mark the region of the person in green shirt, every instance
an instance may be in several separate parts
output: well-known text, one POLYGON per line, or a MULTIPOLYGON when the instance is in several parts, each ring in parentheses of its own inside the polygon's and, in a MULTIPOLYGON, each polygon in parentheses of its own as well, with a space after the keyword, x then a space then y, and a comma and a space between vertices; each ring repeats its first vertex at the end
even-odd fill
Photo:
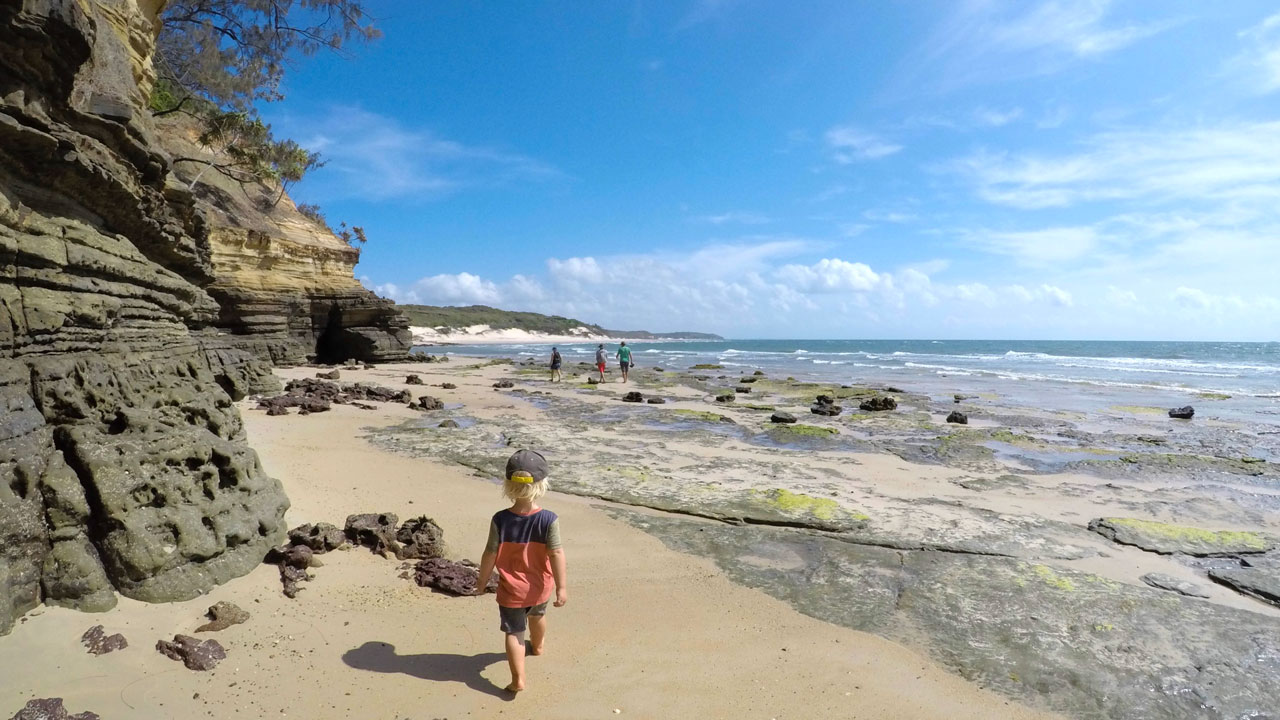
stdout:
POLYGON ((622 376, 622 382, 628 382, 629 370, 632 365, 632 359, 631 350, 623 341, 620 345, 619 349, 616 354, 616 356, 619 362, 622 376))

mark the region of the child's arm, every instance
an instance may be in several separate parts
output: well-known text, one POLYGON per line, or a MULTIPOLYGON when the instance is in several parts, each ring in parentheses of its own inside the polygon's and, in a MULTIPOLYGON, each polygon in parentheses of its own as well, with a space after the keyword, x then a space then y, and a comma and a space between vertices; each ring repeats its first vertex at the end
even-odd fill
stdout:
POLYGON ((496 564, 499 542, 496 524, 491 522, 490 530, 485 550, 482 555, 474 595, 481 595, 485 594, 488 581, 492 574, 496 564))
POLYGON ((568 601, 566 560, 563 548, 558 548, 548 552, 553 575, 556 585, 556 599, 554 603, 554 607, 563 607, 568 601))
POLYGON ((496 552, 486 551, 482 556, 474 595, 481 595, 485 594, 488 581, 492 574, 496 563, 497 556, 496 552))

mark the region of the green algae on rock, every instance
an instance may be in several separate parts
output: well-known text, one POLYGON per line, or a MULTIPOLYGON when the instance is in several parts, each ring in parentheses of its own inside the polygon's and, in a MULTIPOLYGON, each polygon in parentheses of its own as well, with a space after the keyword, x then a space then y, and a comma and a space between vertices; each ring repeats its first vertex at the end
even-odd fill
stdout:
POLYGON ((1147 551, 1162 554, 1180 553, 1195 556, 1226 556, 1267 552, 1276 546, 1275 540, 1258 532, 1244 531, 1215 531, 1142 519, 1110 517, 1095 519, 1089 523, 1088 529, 1121 544, 1135 546, 1147 551))
POLYGON ((778 424, 770 423, 765 426, 770 432, 780 435, 790 435, 821 438, 826 437, 830 437, 840 433, 836 428, 801 424, 778 424))

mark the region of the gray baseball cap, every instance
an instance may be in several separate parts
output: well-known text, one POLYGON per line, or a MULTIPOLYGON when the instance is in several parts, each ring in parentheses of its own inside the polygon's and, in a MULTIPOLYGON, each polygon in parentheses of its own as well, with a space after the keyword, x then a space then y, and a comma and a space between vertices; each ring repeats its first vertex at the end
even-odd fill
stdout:
POLYGON ((547 460, 538 452, 522 448, 511 455, 506 464, 506 476, 507 480, 514 480, 513 476, 517 473, 530 476, 533 482, 540 482, 548 476, 547 460))

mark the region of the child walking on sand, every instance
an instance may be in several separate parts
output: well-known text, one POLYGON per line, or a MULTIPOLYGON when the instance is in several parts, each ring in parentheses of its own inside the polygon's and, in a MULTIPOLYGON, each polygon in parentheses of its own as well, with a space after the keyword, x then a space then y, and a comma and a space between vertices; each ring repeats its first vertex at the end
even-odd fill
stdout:
MULTIPOLYGON (((493 516, 487 544, 480 565, 479 578, 488 578, 495 567, 500 575, 497 596, 501 621, 500 628, 505 634, 505 646, 512 679, 506 689, 514 693, 525 689, 525 630, 530 630, 530 651, 534 656, 543 654, 546 631, 546 612, 554 581, 556 607, 563 607, 568 601, 565 554, 562 548, 556 514, 535 504, 548 490, 547 463, 542 454, 529 450, 518 450, 507 461, 503 493, 514 504, 493 516)), ((484 594, 484 582, 479 582, 475 594, 484 594)))

